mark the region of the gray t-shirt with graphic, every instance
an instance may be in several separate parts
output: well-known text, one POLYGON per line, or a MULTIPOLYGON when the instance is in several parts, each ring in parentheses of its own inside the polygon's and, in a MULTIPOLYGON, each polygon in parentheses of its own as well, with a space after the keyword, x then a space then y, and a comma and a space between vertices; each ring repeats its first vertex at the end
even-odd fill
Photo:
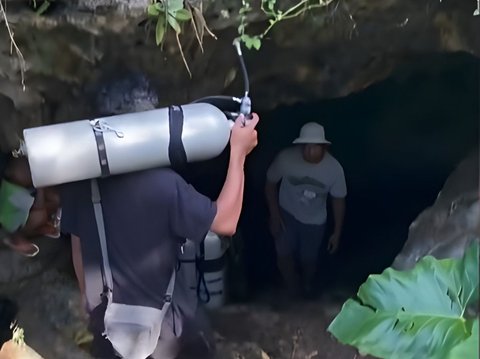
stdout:
POLYGON ((339 162, 330 154, 327 152, 321 162, 317 163, 311 163, 307 162, 303 159, 301 146, 295 146, 284 150, 276 157, 267 172, 267 181, 275 183, 281 180, 279 199, 279 204, 283 209, 291 214, 299 221, 305 224, 311 224, 320 225, 326 222, 327 216, 327 209, 326 204, 328 195, 338 198, 344 198, 347 194, 346 182, 343 169, 339 162))

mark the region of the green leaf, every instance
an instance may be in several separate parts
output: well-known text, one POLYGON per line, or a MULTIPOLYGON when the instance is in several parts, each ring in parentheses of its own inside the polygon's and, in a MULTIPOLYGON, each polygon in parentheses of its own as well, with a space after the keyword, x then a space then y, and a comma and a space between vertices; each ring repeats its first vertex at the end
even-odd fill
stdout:
POLYGON ((243 34, 240 38, 244 43, 247 48, 250 49, 252 48, 253 44, 253 38, 247 34, 243 34))
POLYGON ((174 29, 176 33, 181 33, 181 28, 179 24, 175 18, 171 15, 169 14, 167 17, 168 22, 173 29, 174 29))
POLYGON ((471 336, 452 349, 447 359, 479 359, 479 352, 480 348, 479 341, 479 319, 477 318, 474 322, 471 336))
POLYGON ((438 358, 443 359, 456 346, 471 336, 472 320, 464 316, 467 306, 478 302, 478 252, 479 246, 476 240, 462 259, 451 259, 437 260, 429 256, 424 258, 410 271, 401 272, 388 268, 380 275, 371 275, 358 291, 358 300, 349 299, 344 305, 341 311, 327 328, 343 344, 355 346, 362 355, 369 354, 379 358, 398 359, 438 358))
POLYGON ((257 50, 259 50, 261 46, 261 41, 258 37, 254 37, 256 38, 253 38, 253 42, 252 43, 253 47, 257 50))
POLYGON ((148 15, 155 17, 159 15, 160 13, 160 12, 155 5, 149 5, 147 9, 147 10, 148 15))
POLYGON ((183 9, 184 5, 183 0, 167 0, 167 6, 168 12, 175 12, 181 9, 183 9))
POLYGON ((48 9, 50 5, 50 1, 44 1, 36 11, 37 16, 38 15, 41 15, 48 9))
POLYGON ((163 16, 159 17, 158 16, 156 27, 156 42, 157 46, 161 44, 163 40, 165 32, 165 21, 163 16))
POLYGON ((474 11, 473 16, 479 16, 480 14, 480 8, 478 8, 474 11))
POLYGON ((179 21, 186 21, 191 19, 191 13, 186 9, 181 9, 177 11, 176 10, 175 19, 177 19, 179 21))
POLYGON ((165 8, 163 3, 162 2, 158 2, 154 4, 154 7, 160 12, 165 12, 165 8))

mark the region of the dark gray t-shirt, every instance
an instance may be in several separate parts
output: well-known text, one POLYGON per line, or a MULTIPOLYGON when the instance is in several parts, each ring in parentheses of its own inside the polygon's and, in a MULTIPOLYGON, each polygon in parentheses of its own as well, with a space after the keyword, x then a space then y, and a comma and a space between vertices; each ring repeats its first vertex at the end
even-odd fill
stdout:
MULTIPOLYGON (((154 169, 145 171, 113 176, 98 180, 101 196, 109 256, 114 284, 114 301, 120 303, 151 306, 161 308, 163 304, 163 298, 173 269, 177 264, 178 250, 186 238, 199 243, 204 238, 210 228, 216 213, 215 203, 188 184, 176 173, 169 169, 154 169)), ((98 234, 91 197, 90 181, 82 181, 64 185, 61 189, 62 211, 62 231, 80 236, 86 285, 87 308, 89 312, 99 312, 103 287, 101 271, 101 253, 98 234)), ((171 312, 187 313, 196 309, 184 307, 197 301, 192 298, 179 298, 175 294, 171 312)), ((169 314, 164 325, 175 331, 175 327, 181 328, 181 323, 167 323, 173 320, 182 320, 169 314)), ((181 287, 181 283, 177 283, 175 289, 177 293, 194 293, 181 287)), ((92 323, 94 332, 103 329, 92 323)))

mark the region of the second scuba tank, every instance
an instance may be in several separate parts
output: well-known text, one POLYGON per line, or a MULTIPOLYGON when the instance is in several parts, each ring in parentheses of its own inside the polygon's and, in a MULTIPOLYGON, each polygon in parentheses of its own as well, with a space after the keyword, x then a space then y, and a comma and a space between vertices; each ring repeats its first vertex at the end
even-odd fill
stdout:
POLYGON ((180 166, 186 163, 211 159, 221 154, 228 144, 233 121, 229 120, 222 111, 213 105, 206 103, 191 104, 100 118, 92 120, 83 120, 25 129, 23 151, 27 155, 32 175, 32 179, 34 187, 42 187, 88 179, 172 165, 180 166))
POLYGON ((226 274, 226 269, 225 256, 227 248, 224 241, 216 234, 210 231, 209 231, 202 244, 201 243, 200 251, 203 257, 203 262, 201 263, 200 270, 201 279, 198 288, 199 299, 203 302, 208 309, 217 309, 224 305, 226 300, 225 286, 226 274))

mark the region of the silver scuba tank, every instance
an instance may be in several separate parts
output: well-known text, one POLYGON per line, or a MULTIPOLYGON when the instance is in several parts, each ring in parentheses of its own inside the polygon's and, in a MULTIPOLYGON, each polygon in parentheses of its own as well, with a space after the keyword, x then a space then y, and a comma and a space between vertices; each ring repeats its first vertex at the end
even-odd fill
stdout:
POLYGON ((28 158, 34 187, 45 187, 83 180, 143 170, 158 167, 172 166, 178 168, 184 167, 186 163, 211 159, 221 154, 229 142, 231 129, 234 124, 233 120, 241 114, 249 117, 251 110, 251 102, 249 96, 249 82, 238 38, 233 43, 237 50, 244 78, 245 92, 243 97, 219 96, 204 97, 189 104, 145 111, 114 115, 106 117, 28 128, 23 131, 24 139, 19 150, 11 151, 16 156, 22 155, 28 158))
POLYGON ((233 124, 219 108, 207 103, 195 103, 186 105, 107 117, 90 120, 83 120, 25 129, 23 151, 27 155, 32 175, 32 180, 35 187, 50 186, 87 179, 136 171, 157 167, 173 165, 173 161, 195 162, 213 158, 220 154, 227 146, 233 124))

